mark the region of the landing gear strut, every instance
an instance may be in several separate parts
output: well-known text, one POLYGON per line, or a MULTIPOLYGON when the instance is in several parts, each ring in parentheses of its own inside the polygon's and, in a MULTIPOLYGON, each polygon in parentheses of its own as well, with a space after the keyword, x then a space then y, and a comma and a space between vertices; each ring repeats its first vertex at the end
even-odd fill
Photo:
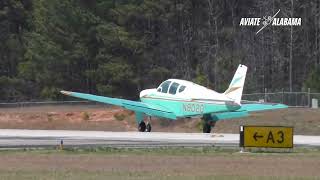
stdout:
POLYGON ((211 133, 211 125, 207 122, 206 121, 203 125, 203 133, 211 133))
POLYGON ((147 123, 146 130, 146 132, 151 132, 151 130, 152 128, 150 123, 147 123))
POLYGON ((151 118, 149 115, 149 120, 148 120, 146 128, 146 132, 151 132, 152 127, 151 126, 151 118))

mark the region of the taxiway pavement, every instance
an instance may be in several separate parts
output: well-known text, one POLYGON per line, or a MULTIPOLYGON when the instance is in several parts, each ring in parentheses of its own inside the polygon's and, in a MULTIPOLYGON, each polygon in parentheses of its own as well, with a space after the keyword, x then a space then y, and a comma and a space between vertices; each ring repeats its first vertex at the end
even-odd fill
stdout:
MULTIPOLYGON (((9 129, 0 129, 0 148, 14 148, 37 147, 57 146, 63 141, 64 146, 70 146, 74 147, 81 146, 97 146, 120 147, 142 147, 146 148, 151 147, 162 147, 173 146, 177 147, 181 146, 186 147, 201 147, 209 146, 232 147, 239 147, 239 134, 221 134, 185 133, 149 132, 151 133, 143 132, 117 132, 95 131, 85 131, 63 130, 31 130, 9 129)), ((312 136, 294 135, 294 146, 320 146, 320 136, 312 136)))

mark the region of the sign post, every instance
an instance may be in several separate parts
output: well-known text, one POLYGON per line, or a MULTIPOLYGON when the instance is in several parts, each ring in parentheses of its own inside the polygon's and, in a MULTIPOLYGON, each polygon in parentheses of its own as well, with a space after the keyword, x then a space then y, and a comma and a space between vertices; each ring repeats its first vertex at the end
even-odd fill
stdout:
POLYGON ((273 148, 293 148, 293 127, 273 126, 240 126, 240 147, 254 147, 273 148))

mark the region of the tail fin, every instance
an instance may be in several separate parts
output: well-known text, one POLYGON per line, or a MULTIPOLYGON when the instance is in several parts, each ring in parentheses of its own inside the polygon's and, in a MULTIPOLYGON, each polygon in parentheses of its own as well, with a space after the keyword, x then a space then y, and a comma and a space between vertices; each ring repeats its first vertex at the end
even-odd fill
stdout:
POLYGON ((240 104, 241 99, 244 85, 247 69, 247 68, 245 65, 241 65, 241 63, 238 67, 236 72, 230 84, 228 89, 224 92, 224 96, 225 95, 229 98, 233 100, 238 104, 240 104))

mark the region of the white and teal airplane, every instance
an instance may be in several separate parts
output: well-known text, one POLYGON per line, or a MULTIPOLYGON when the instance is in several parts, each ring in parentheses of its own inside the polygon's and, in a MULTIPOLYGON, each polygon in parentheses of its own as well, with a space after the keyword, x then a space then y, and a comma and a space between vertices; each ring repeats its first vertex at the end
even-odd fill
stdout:
POLYGON ((155 89, 147 89, 140 92, 140 101, 134 101, 122 99, 106 97, 89 94, 66 91, 61 91, 61 93, 66 95, 98 102, 119 106, 134 111, 136 116, 136 120, 138 125, 138 130, 142 132, 151 132, 151 126, 150 121, 152 116, 157 117, 166 118, 172 120, 176 120, 181 118, 202 117, 204 121, 203 130, 204 133, 210 133, 212 128, 218 120, 239 118, 248 116, 249 112, 276 109, 287 108, 287 106, 282 104, 277 104, 241 101, 247 69, 245 65, 240 64, 228 88, 224 93, 220 93, 189 81, 176 79, 169 79, 161 83, 159 87, 155 89), (145 123, 144 116, 148 116, 148 117, 145 123))

